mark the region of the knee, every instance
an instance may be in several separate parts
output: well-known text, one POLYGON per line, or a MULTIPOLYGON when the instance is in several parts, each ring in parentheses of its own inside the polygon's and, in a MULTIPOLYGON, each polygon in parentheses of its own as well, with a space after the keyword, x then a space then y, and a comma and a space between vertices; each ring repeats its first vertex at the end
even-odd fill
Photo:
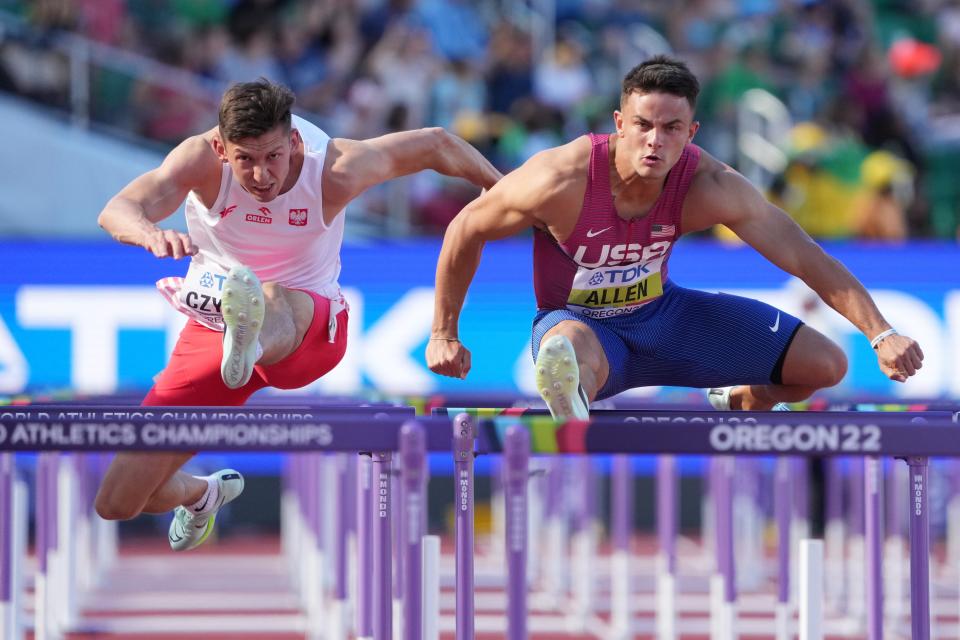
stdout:
POLYGON ((572 321, 564 321, 559 323, 552 329, 545 334, 544 340, 555 335, 564 335, 571 343, 578 355, 586 351, 587 341, 590 334, 590 330, 581 323, 572 321))
POLYGON ((285 303, 284 287, 275 282, 266 282, 262 284, 262 290, 264 298, 267 303, 285 303))
POLYGON ((96 513, 104 520, 129 520, 139 515, 141 511, 141 507, 118 499, 102 487, 95 499, 94 505, 96 513))
POLYGON ((821 363, 819 368, 821 373, 822 381, 821 387, 831 387, 840 383, 847 373, 848 367, 848 361, 846 356, 842 349, 833 342, 829 342, 828 347, 823 349, 821 353, 821 363))

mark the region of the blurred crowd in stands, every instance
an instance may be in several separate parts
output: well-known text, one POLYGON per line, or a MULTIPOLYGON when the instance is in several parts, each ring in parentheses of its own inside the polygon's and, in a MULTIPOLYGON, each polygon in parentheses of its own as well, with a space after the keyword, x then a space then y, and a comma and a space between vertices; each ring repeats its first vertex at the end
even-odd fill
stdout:
MULTIPOLYGON (((702 82, 697 143, 734 167, 739 161, 736 114, 739 101, 748 89, 762 88, 780 99, 791 114, 792 128, 782 144, 786 168, 765 185, 770 197, 816 237, 899 240, 909 237, 958 237, 960 182, 952 175, 960 159, 960 0, 513 0, 0 0, 0 11, 24 19, 31 31, 18 39, 0 34, 0 88, 54 105, 69 107, 69 63, 50 43, 71 33, 187 71, 173 86, 146 73, 126 74, 104 64, 90 68, 90 116, 94 123, 108 123, 170 145, 215 123, 215 99, 228 83, 264 76, 288 84, 298 94, 298 107, 334 136, 365 138, 392 130, 441 125, 472 142, 505 172, 535 153, 589 131, 610 131, 624 72, 650 54, 669 51, 687 61, 702 82)), ((438 233, 475 193, 465 185, 432 177, 412 181, 408 195, 416 230, 438 233)))

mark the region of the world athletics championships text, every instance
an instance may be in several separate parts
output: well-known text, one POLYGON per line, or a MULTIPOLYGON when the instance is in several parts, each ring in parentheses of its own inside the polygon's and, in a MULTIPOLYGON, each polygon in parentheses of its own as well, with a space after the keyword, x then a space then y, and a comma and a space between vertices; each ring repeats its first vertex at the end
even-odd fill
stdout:
POLYGON ((329 447, 333 440, 332 428, 325 423, 302 423, 294 425, 278 423, 159 423, 149 422, 138 426, 128 422, 76 423, 17 422, 13 424, 0 424, 0 446, 7 448, 46 447, 148 447, 192 447, 210 449, 221 447, 275 448, 311 446, 329 447))

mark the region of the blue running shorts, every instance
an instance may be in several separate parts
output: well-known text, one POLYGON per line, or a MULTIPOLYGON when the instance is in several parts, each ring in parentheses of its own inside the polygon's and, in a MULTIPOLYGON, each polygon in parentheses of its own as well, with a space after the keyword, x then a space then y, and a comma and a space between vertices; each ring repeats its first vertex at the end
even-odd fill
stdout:
POLYGON ((585 324, 593 330, 604 349, 610 368, 608 379, 596 399, 606 398, 631 388, 649 386, 719 387, 744 384, 780 384, 783 364, 788 347, 803 323, 797 318, 760 301, 723 293, 715 294, 680 287, 667 281, 662 296, 631 314, 601 319, 589 318, 566 309, 538 311, 533 323, 532 350, 535 360, 544 334, 561 321, 572 320, 585 324))

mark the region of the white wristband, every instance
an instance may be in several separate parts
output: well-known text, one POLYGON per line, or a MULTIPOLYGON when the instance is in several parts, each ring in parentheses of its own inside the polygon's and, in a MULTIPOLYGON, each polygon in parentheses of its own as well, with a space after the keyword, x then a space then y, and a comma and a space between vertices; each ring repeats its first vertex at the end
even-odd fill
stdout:
POLYGON ((872 339, 870 343, 872 348, 875 349, 877 348, 880 342, 891 335, 897 335, 898 333, 896 329, 892 328, 882 332, 872 339))

